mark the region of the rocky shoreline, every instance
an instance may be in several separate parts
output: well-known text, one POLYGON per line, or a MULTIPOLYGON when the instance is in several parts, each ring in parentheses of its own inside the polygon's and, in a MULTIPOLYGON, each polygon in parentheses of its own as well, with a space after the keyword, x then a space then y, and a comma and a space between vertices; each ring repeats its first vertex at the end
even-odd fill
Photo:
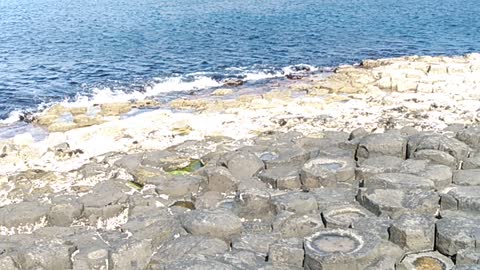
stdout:
POLYGON ((234 87, 218 89, 209 97, 178 99, 166 104, 150 101, 82 107, 55 106, 35 117, 34 124, 46 130, 41 139, 26 132, 0 142, 0 269, 335 269, 480 269, 480 128, 478 122, 480 79, 480 54, 457 57, 408 57, 365 61, 359 66, 341 66, 331 76, 314 75, 272 86, 269 92, 236 96, 234 87))

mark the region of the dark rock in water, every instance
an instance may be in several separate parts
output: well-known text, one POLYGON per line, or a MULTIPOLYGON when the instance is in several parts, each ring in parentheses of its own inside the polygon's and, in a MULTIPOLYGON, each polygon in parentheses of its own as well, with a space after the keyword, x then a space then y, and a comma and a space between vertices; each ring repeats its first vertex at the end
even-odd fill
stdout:
POLYGON ((285 77, 290 80, 299 80, 307 76, 303 74, 296 74, 292 73, 290 74, 286 74, 285 77))
POLYGON ((24 113, 19 116, 19 121, 27 123, 32 123, 36 121, 36 118, 33 113, 27 112, 24 113))
POLYGON ((244 81, 240 79, 236 79, 230 78, 232 79, 227 79, 223 81, 224 85, 225 86, 229 86, 233 87, 240 86, 244 84, 244 81))

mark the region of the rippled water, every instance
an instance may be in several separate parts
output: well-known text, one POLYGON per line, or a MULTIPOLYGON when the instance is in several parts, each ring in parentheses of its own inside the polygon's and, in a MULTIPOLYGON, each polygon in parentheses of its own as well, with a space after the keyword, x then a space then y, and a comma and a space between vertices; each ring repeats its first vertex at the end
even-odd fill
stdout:
POLYGON ((275 0, 214 0, 178 0, 174 1, 156 0, 133 1, 129 0, 0 0, 0 118, 4 118, 13 110, 33 108, 42 103, 62 100, 80 93, 101 95, 100 89, 108 88, 127 91, 145 91, 146 84, 155 90, 152 94, 174 90, 186 90, 214 86, 226 76, 249 76, 253 78, 276 74, 285 66, 302 63, 318 66, 333 66, 344 63, 352 63, 362 59, 415 54, 461 54, 480 50, 480 6, 477 0, 307 0, 297 1, 275 0))

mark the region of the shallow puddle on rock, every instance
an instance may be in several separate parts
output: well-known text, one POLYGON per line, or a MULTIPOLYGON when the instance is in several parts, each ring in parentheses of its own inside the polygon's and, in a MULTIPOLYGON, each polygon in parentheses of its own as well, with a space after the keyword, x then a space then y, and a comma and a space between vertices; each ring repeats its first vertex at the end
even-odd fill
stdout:
POLYGON ((320 164, 320 166, 328 170, 334 171, 339 169, 343 167, 344 166, 340 163, 333 162, 331 163, 326 163, 320 164))
POLYGON ((323 252, 331 253, 340 252, 347 253, 352 251, 356 249, 360 244, 357 240, 350 236, 336 235, 322 235, 314 241, 313 244, 315 248, 323 252))
POLYGON ((420 257, 414 261, 414 265, 416 270, 443 270, 445 269, 445 265, 439 260, 435 258, 429 257, 420 257))

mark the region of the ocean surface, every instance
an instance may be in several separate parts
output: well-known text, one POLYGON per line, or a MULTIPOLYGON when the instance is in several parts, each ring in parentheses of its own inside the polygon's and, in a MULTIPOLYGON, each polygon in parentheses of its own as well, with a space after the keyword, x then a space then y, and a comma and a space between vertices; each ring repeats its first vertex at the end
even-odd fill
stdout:
POLYGON ((480 51, 480 5, 478 0, 311 0, 294 1, 280 0, 137 0, 0 0, 0 117, 4 122, 17 120, 19 111, 36 110, 53 102, 100 102, 179 93, 220 86, 225 78, 241 78, 252 82, 282 76, 292 65, 307 64, 316 67, 328 67, 357 62, 362 59, 411 55, 455 55, 480 51))

